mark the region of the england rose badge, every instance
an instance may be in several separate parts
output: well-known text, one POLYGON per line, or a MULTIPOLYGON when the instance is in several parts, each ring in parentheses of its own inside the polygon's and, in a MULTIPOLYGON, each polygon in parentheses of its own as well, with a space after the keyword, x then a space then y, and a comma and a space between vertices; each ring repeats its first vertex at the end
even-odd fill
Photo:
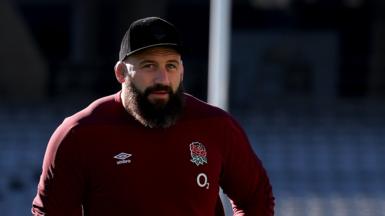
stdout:
POLYGON ((197 165, 197 166, 207 164, 207 152, 205 147, 202 143, 198 142, 192 142, 189 147, 190 147, 191 159, 190 161, 197 165))

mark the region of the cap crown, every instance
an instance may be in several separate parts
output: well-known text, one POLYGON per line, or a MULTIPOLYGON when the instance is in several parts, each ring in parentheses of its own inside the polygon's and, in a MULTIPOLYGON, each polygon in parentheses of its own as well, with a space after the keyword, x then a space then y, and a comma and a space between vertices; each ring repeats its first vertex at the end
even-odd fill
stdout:
POLYGON ((175 48, 179 53, 181 50, 181 44, 178 33, 174 25, 158 17, 149 17, 140 19, 132 23, 127 31, 123 37, 119 54, 119 59, 122 60, 126 57, 141 50, 152 47, 159 46, 169 46, 175 48))

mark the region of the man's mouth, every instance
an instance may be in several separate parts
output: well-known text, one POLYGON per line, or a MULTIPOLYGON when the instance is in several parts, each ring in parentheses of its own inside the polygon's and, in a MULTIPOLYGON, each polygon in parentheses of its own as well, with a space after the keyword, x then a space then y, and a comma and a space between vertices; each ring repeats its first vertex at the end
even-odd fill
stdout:
POLYGON ((149 100, 151 101, 156 100, 160 100, 164 101, 169 99, 169 91, 165 90, 153 90, 155 91, 151 91, 149 95, 149 100))
POLYGON ((151 94, 160 95, 168 94, 168 91, 164 90, 159 90, 157 91, 152 91, 151 94))
POLYGON ((155 100, 168 100, 170 95, 172 94, 171 88, 167 86, 156 85, 158 86, 151 87, 145 91, 147 91, 148 92, 144 94, 147 95, 150 101, 155 100))

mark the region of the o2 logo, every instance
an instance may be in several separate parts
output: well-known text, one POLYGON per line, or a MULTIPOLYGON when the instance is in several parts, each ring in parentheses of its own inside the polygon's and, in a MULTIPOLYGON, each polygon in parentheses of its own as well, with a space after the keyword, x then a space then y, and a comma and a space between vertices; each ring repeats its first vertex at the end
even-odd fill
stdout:
POLYGON ((209 184, 207 175, 204 173, 199 173, 196 178, 196 182, 199 187, 209 189, 209 184))

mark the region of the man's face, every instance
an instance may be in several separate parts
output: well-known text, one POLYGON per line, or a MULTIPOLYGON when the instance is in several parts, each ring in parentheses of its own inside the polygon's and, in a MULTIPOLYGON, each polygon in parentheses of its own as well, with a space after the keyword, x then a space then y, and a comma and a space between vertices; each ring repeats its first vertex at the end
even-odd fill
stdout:
POLYGON ((139 53, 128 57, 124 62, 127 68, 126 80, 123 84, 123 101, 125 106, 133 115, 139 121, 146 126, 153 127, 168 127, 174 124, 182 109, 183 101, 182 96, 183 88, 182 84, 183 74, 183 67, 180 54, 172 49, 161 47, 147 49, 139 53))
POLYGON ((157 47, 155 48, 151 48, 137 54, 128 57, 125 61, 130 68, 128 73, 130 81, 142 94, 146 93, 149 101, 154 104, 166 104, 170 98, 170 91, 175 94, 183 78, 183 67, 180 54, 173 50, 173 49, 161 47, 157 47))

